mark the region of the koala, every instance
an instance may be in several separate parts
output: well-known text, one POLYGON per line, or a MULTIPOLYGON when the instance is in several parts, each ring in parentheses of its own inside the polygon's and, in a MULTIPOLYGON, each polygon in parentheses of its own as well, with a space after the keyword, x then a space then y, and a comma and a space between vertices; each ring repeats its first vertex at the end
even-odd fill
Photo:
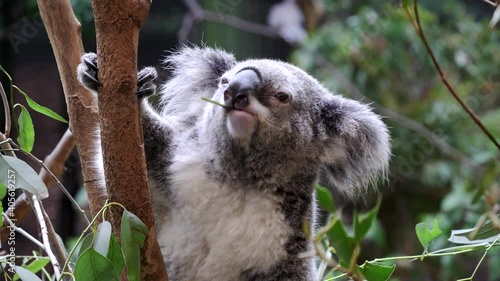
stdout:
MULTIPOLYGON (((303 258, 298 255, 313 250, 304 226, 314 230, 316 212, 315 185, 320 175, 336 188, 350 195, 358 194, 379 178, 385 176, 390 155, 390 139, 386 125, 367 105, 331 93, 315 79, 302 70, 288 63, 266 59, 238 61, 225 51, 208 48, 184 47, 167 57, 166 62, 173 76, 159 88, 160 101, 156 110, 147 102, 146 97, 156 92, 154 81, 157 76, 155 69, 149 66, 138 72, 138 97, 141 101, 141 110, 148 175, 152 198, 158 240, 170 280, 267 281, 280 280, 309 281, 318 280, 314 258, 303 258), (207 98, 218 103, 207 102, 201 98, 207 98)), ((77 72, 79 80, 89 90, 96 93, 99 87, 97 59, 95 54, 89 53, 83 56, 77 72)))

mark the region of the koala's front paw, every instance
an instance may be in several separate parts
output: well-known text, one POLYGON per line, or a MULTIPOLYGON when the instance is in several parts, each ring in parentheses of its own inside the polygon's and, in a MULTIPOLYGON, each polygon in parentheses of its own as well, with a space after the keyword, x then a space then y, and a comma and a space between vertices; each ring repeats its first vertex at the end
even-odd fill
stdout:
POLYGON ((158 75, 156 69, 153 67, 145 67, 140 71, 138 72, 137 89, 137 94, 140 100, 141 99, 147 97, 155 93, 156 87, 155 83, 154 82, 158 75))
MULTIPOLYGON (((86 53, 81 58, 81 62, 77 69, 77 75, 78 79, 82 84, 86 88, 94 92, 97 92, 98 88, 103 85, 98 81, 97 55, 94 53, 86 53)), ((156 87, 154 82, 158 75, 156 69, 153 67, 145 67, 138 73, 137 82, 137 96, 141 99, 155 93, 156 87)))
POLYGON ((102 84, 98 80, 97 56, 95 53, 94 53, 85 53, 81 58, 81 62, 77 69, 77 77, 84 87, 92 91, 97 92, 98 88, 102 84))

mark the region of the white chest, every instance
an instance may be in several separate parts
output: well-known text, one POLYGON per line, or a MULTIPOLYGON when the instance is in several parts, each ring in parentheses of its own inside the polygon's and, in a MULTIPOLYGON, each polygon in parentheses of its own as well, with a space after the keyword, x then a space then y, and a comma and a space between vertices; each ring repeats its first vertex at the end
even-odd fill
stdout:
POLYGON ((289 228, 279 207, 280 201, 272 195, 268 195, 246 188, 220 185, 214 181, 205 173, 201 163, 195 155, 188 157, 177 157, 170 170, 173 183, 171 187, 176 207, 170 210, 169 215, 163 219, 161 230, 158 234, 158 239, 165 255, 169 256, 169 261, 173 263, 172 270, 177 267, 182 268, 174 280, 236 280, 241 272, 250 269, 267 270, 286 256, 284 245, 290 232, 289 228))

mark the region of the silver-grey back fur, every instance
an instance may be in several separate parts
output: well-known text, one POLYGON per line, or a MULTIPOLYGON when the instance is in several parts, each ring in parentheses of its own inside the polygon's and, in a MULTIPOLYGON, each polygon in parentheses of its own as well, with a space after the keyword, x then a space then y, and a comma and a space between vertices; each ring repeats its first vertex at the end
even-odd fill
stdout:
POLYGON ((313 230, 315 222, 315 204, 314 186, 320 173, 325 174, 332 185, 350 195, 356 195, 385 174, 390 156, 390 141, 387 129, 380 117, 373 113, 367 105, 332 94, 313 78, 298 68, 283 62, 271 60, 251 60, 237 62, 233 56, 222 51, 208 48, 184 48, 167 58, 166 62, 173 72, 173 77, 161 87, 159 115, 143 102, 143 119, 146 155, 156 218, 157 235, 167 266, 170 280, 292 280, 303 281, 318 280, 313 259, 302 259, 297 256, 312 249, 303 227, 306 222, 313 230), (204 97, 223 103, 224 86, 221 77, 229 81, 243 69, 251 69, 258 73, 261 84, 250 100, 250 107, 256 118, 255 130, 243 141, 234 137, 228 122, 228 110, 200 99, 204 97), (287 104, 278 104, 272 95, 280 90, 291 96, 287 104))

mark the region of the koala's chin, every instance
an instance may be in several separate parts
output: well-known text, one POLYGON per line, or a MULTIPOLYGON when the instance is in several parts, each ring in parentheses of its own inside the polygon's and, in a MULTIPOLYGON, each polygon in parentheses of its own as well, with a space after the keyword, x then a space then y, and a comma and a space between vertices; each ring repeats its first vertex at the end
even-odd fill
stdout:
POLYGON ((258 121, 257 117, 255 113, 249 110, 230 110, 226 116, 226 125, 229 133, 232 137, 237 143, 245 144, 249 143, 252 136, 257 129, 258 121))

